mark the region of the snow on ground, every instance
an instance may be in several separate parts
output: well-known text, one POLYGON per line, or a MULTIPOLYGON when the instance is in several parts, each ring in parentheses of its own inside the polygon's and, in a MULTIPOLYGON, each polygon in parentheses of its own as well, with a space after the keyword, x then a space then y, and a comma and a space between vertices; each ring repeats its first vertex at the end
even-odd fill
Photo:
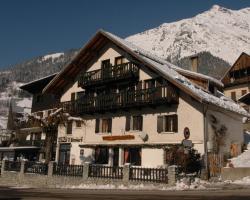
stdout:
POLYGON ((7 117, 1 116, 0 117, 0 129, 6 129, 7 125, 7 117))
MULTIPOLYGON (((215 189, 215 187, 213 187, 214 183, 206 182, 208 181, 203 181, 198 178, 197 178, 190 184, 189 180, 184 178, 180 181, 177 182, 175 186, 170 186, 148 184, 144 184, 132 185, 134 184, 125 185, 121 184, 121 185, 108 184, 102 185, 98 184, 83 184, 72 186, 73 185, 63 186, 57 186, 57 188, 72 189, 91 189, 95 190, 99 189, 118 190, 175 190, 202 190, 215 189)), ((217 183, 218 187, 219 186, 224 183, 217 183)))

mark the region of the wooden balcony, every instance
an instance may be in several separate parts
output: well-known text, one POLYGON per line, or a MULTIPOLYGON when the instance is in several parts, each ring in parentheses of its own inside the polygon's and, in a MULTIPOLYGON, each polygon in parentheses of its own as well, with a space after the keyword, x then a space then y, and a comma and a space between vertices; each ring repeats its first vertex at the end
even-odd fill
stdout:
POLYGON ((177 104, 179 100, 178 92, 175 88, 169 85, 170 86, 165 86, 155 87, 147 89, 143 89, 134 91, 126 91, 118 93, 114 93, 103 95, 99 95, 95 97, 86 97, 73 101, 62 102, 61 105, 63 111, 74 115, 88 114, 98 112, 113 111, 119 109, 137 107, 137 108, 145 106, 156 106, 164 104, 164 105, 171 104, 177 104))
POLYGON ((139 70, 137 66, 131 62, 127 62, 119 65, 109 66, 104 69, 100 69, 88 72, 86 72, 80 75, 78 81, 78 86, 83 88, 89 86, 104 84, 104 83, 111 82, 124 79, 135 79, 139 77, 139 70))

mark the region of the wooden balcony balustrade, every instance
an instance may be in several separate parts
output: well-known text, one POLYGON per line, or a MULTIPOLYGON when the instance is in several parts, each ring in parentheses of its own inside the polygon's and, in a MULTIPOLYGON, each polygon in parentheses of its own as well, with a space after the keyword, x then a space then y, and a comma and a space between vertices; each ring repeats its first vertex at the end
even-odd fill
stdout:
POLYGON ((61 105, 63 111, 72 114, 82 114, 87 113, 100 112, 109 111, 117 109, 135 107, 139 107, 147 105, 155 105, 155 106, 163 104, 174 104, 178 103, 179 99, 178 93, 176 89, 172 86, 168 85, 169 86, 165 86, 153 87, 151 88, 132 91, 123 91, 118 93, 114 93, 102 95, 99 95, 95 97, 85 97, 72 101, 62 102, 61 105))
POLYGON ((95 71, 86 72, 80 75, 78 79, 78 85, 79 87, 83 87, 101 84, 118 80, 125 79, 138 78, 139 76, 139 70, 137 66, 133 63, 131 62, 121 64, 112 66, 112 65, 109 66, 102 69, 94 70, 95 71))

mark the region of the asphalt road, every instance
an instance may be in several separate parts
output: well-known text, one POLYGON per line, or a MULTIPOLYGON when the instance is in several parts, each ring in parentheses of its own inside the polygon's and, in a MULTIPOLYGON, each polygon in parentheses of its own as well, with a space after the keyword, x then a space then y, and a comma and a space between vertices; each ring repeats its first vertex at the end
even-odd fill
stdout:
POLYGON ((65 189, 43 189, 21 188, 16 188, 0 187, 0 199, 8 200, 9 199, 23 199, 28 200, 33 199, 37 200, 48 199, 56 200, 57 199, 78 199, 95 200, 99 199, 104 200, 153 200, 188 200, 213 200, 217 199, 222 200, 239 200, 250 199, 250 189, 219 190, 197 191, 142 191, 120 190, 87 190, 65 189))

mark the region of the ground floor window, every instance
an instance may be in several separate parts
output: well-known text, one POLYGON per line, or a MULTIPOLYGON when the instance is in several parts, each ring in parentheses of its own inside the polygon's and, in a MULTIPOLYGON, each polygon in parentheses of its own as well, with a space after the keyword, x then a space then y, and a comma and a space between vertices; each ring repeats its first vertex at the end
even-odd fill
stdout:
POLYGON ((135 148, 125 148, 124 151, 124 163, 129 163, 133 165, 140 166, 141 164, 141 148, 137 147, 133 147, 135 148))
POLYGON ((96 147, 95 150, 95 164, 108 164, 109 156, 109 152, 108 147, 96 147))
POLYGON ((60 144, 59 153, 59 160, 58 162, 62 164, 69 164, 70 162, 70 154, 71 144, 60 144))

